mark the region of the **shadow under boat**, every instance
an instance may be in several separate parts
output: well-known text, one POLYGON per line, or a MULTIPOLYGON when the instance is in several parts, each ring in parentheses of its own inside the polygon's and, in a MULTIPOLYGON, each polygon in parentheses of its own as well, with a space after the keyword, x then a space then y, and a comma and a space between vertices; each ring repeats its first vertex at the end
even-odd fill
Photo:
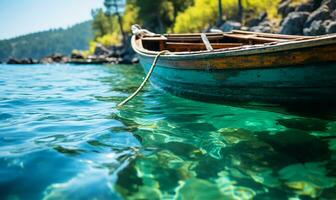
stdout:
POLYGON ((284 102, 274 103, 258 101, 230 101, 213 97, 207 97, 190 94, 189 95, 183 94, 178 94, 173 91, 168 91, 170 90, 155 87, 162 92, 166 92, 175 96, 195 101, 228 106, 257 110, 262 111, 274 112, 282 114, 297 115, 297 116, 306 117, 316 118, 328 120, 336 120, 336 102, 331 99, 330 101, 325 100, 323 101, 299 102, 284 102))

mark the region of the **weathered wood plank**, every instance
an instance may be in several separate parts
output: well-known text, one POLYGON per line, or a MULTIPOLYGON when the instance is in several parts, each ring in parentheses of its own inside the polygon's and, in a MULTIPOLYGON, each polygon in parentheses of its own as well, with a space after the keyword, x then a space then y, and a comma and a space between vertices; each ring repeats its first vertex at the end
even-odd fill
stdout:
POLYGON ((190 60, 180 58, 179 60, 173 59, 160 59, 158 63, 162 62, 163 65, 173 68, 190 69, 199 69, 203 70, 216 69, 240 69, 263 68, 268 68, 286 66, 305 65, 303 64, 313 63, 336 62, 336 45, 330 45, 326 46, 322 46, 311 48, 297 49, 289 51, 276 52, 272 53, 258 54, 237 56, 217 57, 204 59, 204 58, 190 60))
POLYGON ((270 38, 263 37, 259 37, 255 34, 256 35, 250 35, 234 34, 222 34, 226 37, 233 38, 241 40, 249 40, 263 42, 284 42, 289 40, 287 39, 270 38))
MULTIPOLYGON (((183 33, 181 34, 164 34, 164 36, 168 38, 177 37, 195 37, 199 36, 199 38, 201 33, 183 33)), ((221 33, 203 33, 206 34, 208 36, 220 36, 223 34, 221 33)))
MULTIPOLYGON (((160 49, 162 50, 167 49, 165 50, 174 51, 180 51, 178 52, 185 51, 193 51, 206 50, 205 45, 202 43, 181 43, 171 42, 167 42, 164 49, 160 49)), ((244 44, 242 43, 210 43, 214 50, 215 49, 229 48, 242 46, 244 44)))
POLYGON ((245 31, 237 30, 233 30, 232 33, 244 34, 251 35, 255 35, 261 37, 273 38, 284 39, 295 39, 302 38, 311 39, 315 37, 311 36, 307 36, 291 35, 276 34, 266 33, 255 32, 245 31))

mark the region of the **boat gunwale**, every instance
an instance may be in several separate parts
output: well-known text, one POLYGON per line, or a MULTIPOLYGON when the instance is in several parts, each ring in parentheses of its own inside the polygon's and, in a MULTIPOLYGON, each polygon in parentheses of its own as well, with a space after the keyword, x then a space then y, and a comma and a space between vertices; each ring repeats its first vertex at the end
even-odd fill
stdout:
MULTIPOLYGON (((243 56, 250 55, 271 53, 299 49, 315 47, 336 44, 336 34, 331 35, 327 35, 315 37, 311 39, 299 40, 290 40, 285 42, 281 42, 275 43, 276 42, 253 45, 244 45, 240 47, 227 48, 223 49, 217 49, 210 51, 205 50, 189 52, 169 52, 160 56, 164 59, 175 60, 180 60, 203 59, 221 57, 243 56)), ((137 38, 133 35, 131 40, 131 44, 135 52, 141 55, 149 58, 153 58, 157 55, 158 51, 151 51, 143 48, 141 38, 137 38)))

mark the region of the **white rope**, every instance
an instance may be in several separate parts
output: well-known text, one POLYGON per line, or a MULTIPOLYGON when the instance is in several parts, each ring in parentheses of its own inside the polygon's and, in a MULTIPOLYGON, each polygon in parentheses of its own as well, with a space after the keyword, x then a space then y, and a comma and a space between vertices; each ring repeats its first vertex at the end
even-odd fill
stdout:
POLYGON ((117 107, 121 107, 125 105, 128 102, 134 98, 142 89, 143 88, 150 77, 156 65, 157 61, 160 56, 161 55, 167 52, 165 49, 164 51, 160 51, 156 56, 154 59, 154 60, 147 75, 144 80, 135 92, 123 101, 117 105, 117 107))

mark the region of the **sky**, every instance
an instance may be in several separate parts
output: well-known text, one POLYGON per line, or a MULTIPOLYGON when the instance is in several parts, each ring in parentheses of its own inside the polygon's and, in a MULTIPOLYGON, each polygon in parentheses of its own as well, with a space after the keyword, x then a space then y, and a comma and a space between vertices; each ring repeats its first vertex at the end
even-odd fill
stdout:
POLYGON ((29 33, 47 30, 54 28, 65 28, 78 23, 91 19, 91 10, 97 8, 103 7, 103 0, 0 0, 0 39, 7 39, 29 33))

